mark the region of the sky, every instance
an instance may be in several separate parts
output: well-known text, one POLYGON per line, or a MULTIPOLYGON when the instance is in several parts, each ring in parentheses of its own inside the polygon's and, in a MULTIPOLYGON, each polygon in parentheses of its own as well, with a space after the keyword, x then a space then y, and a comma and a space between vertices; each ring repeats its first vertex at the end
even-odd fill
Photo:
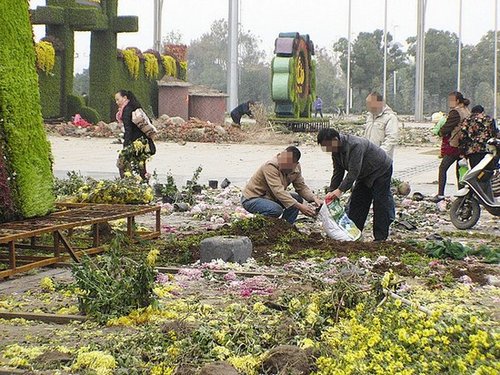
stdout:
MULTIPOLYGON (((275 39, 280 32, 291 31, 309 34, 317 47, 331 47, 335 41, 342 37, 347 37, 348 11, 348 0, 240 0, 240 21, 242 29, 248 30, 261 41, 261 48, 265 50, 270 60, 275 39)), ((162 36, 172 31, 180 33, 185 44, 208 32, 213 21, 228 17, 228 0, 163 0, 162 36)), ((139 17, 139 31, 135 33, 118 34, 118 48, 133 46, 145 50, 153 46, 153 0, 119 0, 119 15, 134 15, 139 17)), ((464 44, 476 44, 488 30, 494 29, 494 0, 463 0, 462 39, 464 44)), ((417 0, 388 0, 388 32, 394 35, 396 41, 404 44, 407 37, 416 35, 416 14, 417 0)), ((351 30, 353 39, 360 31, 371 31, 384 28, 384 0, 352 0, 352 21, 351 30)), ((426 30, 432 28, 451 31, 458 33, 460 0, 427 0, 426 19, 426 30)), ((87 67, 90 41, 90 33, 75 33, 75 72, 80 72, 87 67)), ((44 26, 35 26, 35 39, 40 39, 45 35, 44 26)), ((45 4, 45 0, 30 0, 31 9, 45 4)))

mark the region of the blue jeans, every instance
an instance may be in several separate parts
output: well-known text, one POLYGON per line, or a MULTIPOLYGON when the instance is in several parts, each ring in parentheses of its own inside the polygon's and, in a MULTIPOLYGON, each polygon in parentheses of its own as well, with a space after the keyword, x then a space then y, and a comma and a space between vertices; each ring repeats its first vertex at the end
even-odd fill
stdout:
MULTIPOLYGON (((300 210, 293 206, 285 209, 280 203, 269 199, 257 197, 257 198, 246 199, 245 197, 242 197, 241 202, 243 207, 249 212, 255 214, 260 214, 266 216, 278 218, 281 217, 292 225, 295 222, 300 210)), ((292 197, 298 201, 299 203, 303 203, 303 199, 299 194, 295 193, 291 193, 292 197)))

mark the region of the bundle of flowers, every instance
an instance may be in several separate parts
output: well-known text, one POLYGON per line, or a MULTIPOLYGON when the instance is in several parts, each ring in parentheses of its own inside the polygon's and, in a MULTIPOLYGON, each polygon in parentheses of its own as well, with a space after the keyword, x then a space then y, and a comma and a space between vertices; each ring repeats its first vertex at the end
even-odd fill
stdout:
MULTIPOLYGON (((106 180, 97 180, 90 178, 85 178, 77 191, 72 194, 60 197, 61 200, 79 203, 123 204, 146 204, 151 202, 154 196, 152 189, 149 185, 142 183, 139 177, 134 177, 129 174, 124 179, 106 180)), ((61 189, 63 188, 61 184, 61 189)))

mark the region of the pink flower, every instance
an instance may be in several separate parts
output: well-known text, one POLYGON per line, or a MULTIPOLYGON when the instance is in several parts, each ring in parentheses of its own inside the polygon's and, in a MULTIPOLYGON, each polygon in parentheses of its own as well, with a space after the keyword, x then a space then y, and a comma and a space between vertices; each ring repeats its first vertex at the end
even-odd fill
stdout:
POLYGON ((160 284, 164 284, 168 282, 169 282, 169 276, 166 274, 162 273, 158 273, 156 277, 156 282, 160 284))
POLYGON ((203 277, 203 273, 200 269, 180 268, 177 275, 184 276, 189 280, 198 280, 202 278, 203 277))
POLYGON ((237 278, 237 276, 234 271, 232 271, 228 272, 228 273, 224 275, 224 280, 227 281, 235 281, 237 278))

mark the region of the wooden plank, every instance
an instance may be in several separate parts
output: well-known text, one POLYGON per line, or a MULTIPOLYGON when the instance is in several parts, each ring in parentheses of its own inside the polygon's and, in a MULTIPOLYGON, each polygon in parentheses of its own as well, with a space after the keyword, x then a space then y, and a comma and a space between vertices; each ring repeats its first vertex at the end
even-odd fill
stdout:
POLYGON ((161 233, 161 208, 159 207, 156 211, 155 216, 156 216, 155 220, 156 218, 156 232, 161 233))
POLYGON ((9 269, 2 271, 0 271, 0 278, 5 278, 11 276, 15 274, 29 271, 36 268, 40 268, 52 264, 56 263, 60 261, 62 257, 58 258, 51 257, 53 258, 50 258, 31 263, 27 265, 23 265, 15 268, 16 269, 9 269))
POLYGON ((58 236, 61 242, 73 260, 77 263, 79 263, 80 262, 78 257, 75 253, 69 242, 62 232, 58 231, 57 232, 58 236))
POLYGON ((60 239, 59 232, 55 231, 57 232, 53 232, 53 240, 54 244, 53 246, 54 256, 59 257, 60 255, 60 239))
POLYGON ((16 268, 16 261, 15 246, 14 241, 10 241, 8 245, 9 257, 9 268, 13 270, 16 268))
POLYGON ((29 370, 25 370, 12 368, 4 367, 0 367, 0 375, 20 375, 29 374, 30 372, 29 370))
MULTIPOLYGON (((133 216, 137 216, 153 212, 158 210, 158 206, 137 206, 138 208, 127 211, 125 211, 126 206, 122 206, 124 212, 122 212, 104 217, 95 218, 82 221, 55 225, 50 227, 45 227, 41 229, 32 230, 22 233, 4 236, 0 236, 0 243, 7 243, 11 241, 30 237, 52 232, 56 230, 62 230, 76 228, 74 227, 86 226, 99 223, 112 221, 133 216)), ((28 220, 24 222, 26 225, 30 225, 33 221, 28 220)), ((3 224, 0 224, 0 230, 1 230, 3 224)), ((50 214, 49 216, 46 218, 50 218, 50 214)))
POLYGON ((133 216, 128 216, 127 219, 127 236, 131 239, 133 239, 134 235, 134 227, 135 221, 133 216))
POLYGON ((20 318, 28 320, 46 322, 44 323, 64 324, 68 324, 74 321, 84 322, 88 320, 86 316, 78 315, 63 315, 44 313, 22 312, 14 312, 0 311, 0 318, 5 319, 15 319, 20 318))
POLYGON ((93 224, 92 228, 93 234, 93 245, 94 247, 98 247, 100 244, 100 239, 99 224, 93 224))

